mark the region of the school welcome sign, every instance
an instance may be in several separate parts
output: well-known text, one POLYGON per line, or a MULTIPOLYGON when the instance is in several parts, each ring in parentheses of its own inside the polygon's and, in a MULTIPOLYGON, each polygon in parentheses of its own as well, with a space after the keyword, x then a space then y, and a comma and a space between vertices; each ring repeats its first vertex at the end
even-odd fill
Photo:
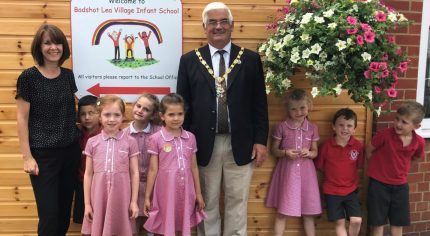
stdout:
POLYGON ((78 88, 77 97, 81 97, 89 94, 100 96, 106 94, 115 94, 121 96, 126 102, 133 102, 140 93, 152 93, 160 96, 176 90, 176 82, 179 60, 182 53, 182 6, 180 0, 71 0, 71 9, 72 64, 78 88))

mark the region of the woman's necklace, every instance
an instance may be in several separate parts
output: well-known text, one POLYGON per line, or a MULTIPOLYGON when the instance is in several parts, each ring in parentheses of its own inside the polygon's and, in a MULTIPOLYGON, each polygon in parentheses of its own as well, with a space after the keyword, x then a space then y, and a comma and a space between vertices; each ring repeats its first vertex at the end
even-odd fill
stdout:
POLYGON ((201 63, 207 70, 210 75, 215 79, 216 93, 217 97, 223 97, 225 94, 225 88, 221 85, 224 80, 226 80, 227 76, 233 69, 236 65, 241 63, 240 59, 244 51, 244 48, 242 47, 239 52, 237 56, 234 60, 230 67, 226 69, 225 73, 221 76, 215 76, 214 72, 203 58, 201 54, 196 47, 195 52, 201 63))

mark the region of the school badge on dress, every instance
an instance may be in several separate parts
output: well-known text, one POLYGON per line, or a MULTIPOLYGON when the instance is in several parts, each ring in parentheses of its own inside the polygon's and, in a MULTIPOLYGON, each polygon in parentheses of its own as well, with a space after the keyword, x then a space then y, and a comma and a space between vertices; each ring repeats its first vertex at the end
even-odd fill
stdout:
POLYGON ((168 143, 167 143, 163 145, 163 148, 164 152, 168 153, 172 151, 172 145, 168 143))
POLYGON ((359 153, 357 150, 351 150, 350 153, 350 159, 354 161, 357 160, 359 153))

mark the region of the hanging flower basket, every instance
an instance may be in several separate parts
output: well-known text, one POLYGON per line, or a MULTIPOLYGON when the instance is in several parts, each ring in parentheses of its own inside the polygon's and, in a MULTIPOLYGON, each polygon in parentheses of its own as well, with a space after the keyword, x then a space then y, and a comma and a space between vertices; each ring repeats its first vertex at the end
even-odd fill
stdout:
POLYGON ((380 112, 381 105, 397 97, 396 87, 399 75, 407 70, 409 61, 404 51, 395 43, 395 36, 388 35, 389 30, 408 25, 409 21, 401 14, 377 0, 358 1, 348 0, 303 0, 301 1, 288 1, 286 6, 278 10, 273 23, 267 27, 275 32, 259 47, 259 51, 263 56, 263 62, 266 72, 267 93, 274 91, 278 94, 284 94, 292 85, 290 78, 299 67, 306 71, 306 77, 311 81, 313 96, 339 95, 342 89, 346 89, 352 100, 369 108, 373 111, 380 112))

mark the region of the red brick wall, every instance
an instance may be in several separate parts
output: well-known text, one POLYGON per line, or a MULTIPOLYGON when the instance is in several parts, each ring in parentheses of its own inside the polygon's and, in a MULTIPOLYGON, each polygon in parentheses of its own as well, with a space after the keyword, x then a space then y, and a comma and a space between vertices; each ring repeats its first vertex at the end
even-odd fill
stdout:
MULTIPOLYGON (((404 100, 416 98, 416 94, 418 70, 418 64, 421 24, 423 1, 411 0, 385 0, 386 5, 391 6, 406 16, 410 20, 414 22, 410 27, 397 30, 391 33, 396 36, 396 41, 403 49, 407 51, 411 60, 408 71, 400 78, 398 88, 398 99, 393 103, 384 107, 384 110, 396 110, 398 104, 404 100)), ((404 228, 404 235, 413 236, 426 236, 430 235, 430 140, 427 139, 426 157, 423 161, 413 163, 409 176, 410 194, 410 204, 412 225, 404 228)), ((391 112, 374 119, 374 131, 383 128, 389 127, 394 117, 394 112, 391 112)))

